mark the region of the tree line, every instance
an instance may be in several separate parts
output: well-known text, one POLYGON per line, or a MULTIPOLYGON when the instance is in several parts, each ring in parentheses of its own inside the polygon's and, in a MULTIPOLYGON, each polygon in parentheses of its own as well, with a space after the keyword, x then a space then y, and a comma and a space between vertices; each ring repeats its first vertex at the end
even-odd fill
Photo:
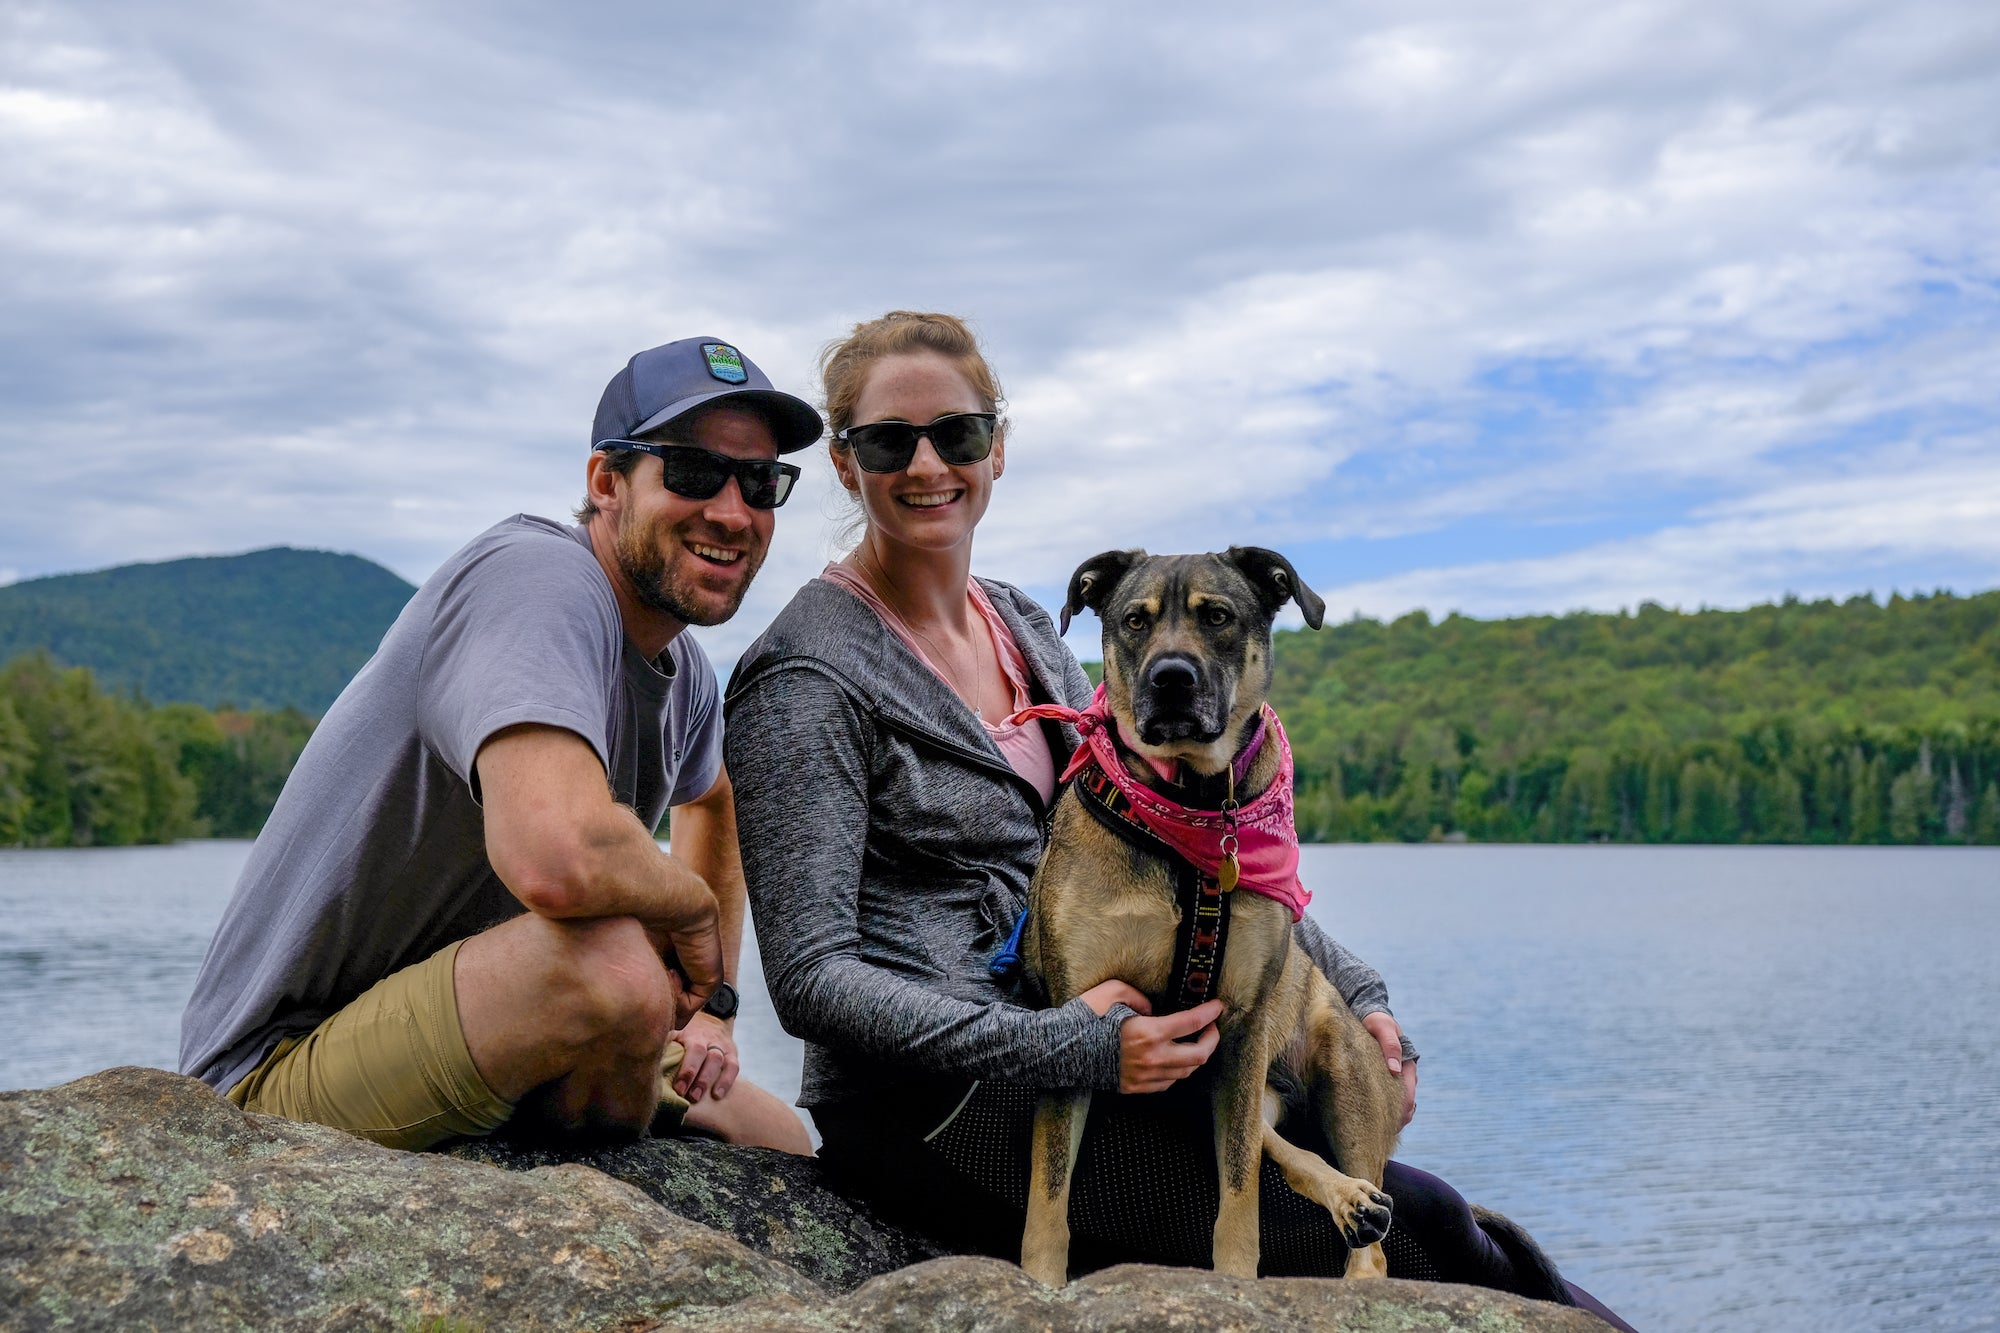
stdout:
MULTIPOLYGON (((1971 596, 1868 597, 1683 613, 1644 603, 1636 612, 1433 622, 1421 611, 1387 623, 1364 619, 1275 635, 1272 697, 1295 747, 1300 836, 1313 841, 1399 840, 2000 844, 2000 591, 1971 596)), ((31 652, 0 667, 0 846, 89 846, 255 835, 315 725, 304 713, 163 704, 104 690, 89 671, 31 652)))
POLYGON ((140 697, 104 691, 88 668, 59 666, 44 652, 31 652, 0 666, 0 846, 69 847, 163 843, 186 837, 248 837, 259 832, 313 727, 313 720, 297 710, 268 711, 212 710, 183 702, 153 706, 140 697))
POLYGON ((1433 622, 1421 611, 1386 624, 1367 619, 1277 635, 1272 696, 1295 746, 1300 834, 1310 840, 1400 840, 2000 844, 2000 592, 1772 604, 1735 612, 1679 613, 1648 603, 1634 613, 1433 622))

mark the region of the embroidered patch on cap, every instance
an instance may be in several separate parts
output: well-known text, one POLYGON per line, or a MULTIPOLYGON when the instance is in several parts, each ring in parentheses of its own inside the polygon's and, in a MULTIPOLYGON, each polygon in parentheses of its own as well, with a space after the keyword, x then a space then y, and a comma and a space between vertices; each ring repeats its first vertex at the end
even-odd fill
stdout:
POLYGON ((747 372, 740 354, 735 348, 725 344, 703 344, 702 348, 710 374, 715 378, 728 383, 739 384, 746 382, 747 372))

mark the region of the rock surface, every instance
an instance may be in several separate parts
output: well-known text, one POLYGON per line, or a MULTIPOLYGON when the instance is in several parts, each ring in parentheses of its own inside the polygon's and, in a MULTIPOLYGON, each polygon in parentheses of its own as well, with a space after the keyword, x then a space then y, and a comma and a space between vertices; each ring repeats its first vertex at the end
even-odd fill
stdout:
POLYGON ((1107 1270, 1054 1292, 997 1259, 946 1257, 895 1269, 838 1296, 857 1276, 922 1248, 823 1188, 811 1163, 693 1142, 645 1145, 587 1154, 631 1184, 579 1163, 492 1145, 477 1153, 512 1165, 386 1150, 334 1130, 239 1112, 197 1082, 154 1070, 118 1069, 56 1088, 0 1095, 0 1326, 11 1329, 414 1330, 436 1315, 458 1330, 739 1331, 983 1330, 1046 1333, 1214 1329, 1479 1330, 1483 1333, 1600 1330, 1591 1315, 1481 1289, 1429 1283, 1226 1279, 1200 1271, 1130 1266, 1107 1270), (678 1212, 694 1213, 758 1244, 766 1254, 678 1212))
POLYGON ((666 1318, 659 1327, 725 1333, 1109 1333, 1260 1333, 1270 1330, 1337 1330, 1341 1333, 1443 1333, 1471 1329, 1481 1333, 1606 1333, 1606 1325, 1586 1312, 1473 1287, 1390 1280, 1351 1283, 1311 1279, 1234 1280, 1195 1270, 1133 1265, 1117 1267, 1080 1279, 1059 1292, 1042 1286, 1012 1264, 989 1258, 960 1257, 935 1260, 880 1278, 818 1309, 751 1301, 726 1309, 691 1310, 666 1318))
POLYGON ((674 1214, 731 1235, 754 1250, 789 1265, 835 1291, 846 1292, 867 1280, 943 1254, 937 1247, 876 1217, 868 1208, 829 1190, 816 1160, 769 1149, 737 1147, 697 1138, 656 1139, 590 1151, 536 1149, 495 1140, 469 1141, 449 1150, 452 1156, 520 1171, 571 1163, 590 1167, 640 1190, 674 1214))
POLYGON ((409 1329, 424 1315, 445 1314, 463 1323, 512 1330, 644 1326, 677 1310, 762 1298, 778 1310, 824 1298, 816 1283, 709 1228, 674 1216, 632 1188, 579 1165, 511 1173, 438 1156, 390 1151, 335 1130, 239 1112, 198 1082, 159 1070, 116 1069, 53 1089, 0 1095, 0 1324, 19 1329, 409 1329))

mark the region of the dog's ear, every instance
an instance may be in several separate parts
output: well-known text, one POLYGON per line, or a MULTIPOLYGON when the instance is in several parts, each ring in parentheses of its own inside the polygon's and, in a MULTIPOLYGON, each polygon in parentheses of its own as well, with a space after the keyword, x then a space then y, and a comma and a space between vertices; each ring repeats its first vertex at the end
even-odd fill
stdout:
POLYGON ((1146 551, 1133 549, 1107 551, 1087 559, 1073 573, 1069 582, 1067 598, 1061 616, 1059 633, 1065 633, 1073 616, 1085 608, 1100 612, 1110 593, 1136 563, 1146 557, 1146 551))
POLYGON ((1317 630, 1323 624, 1324 601, 1298 577, 1292 565, 1283 555, 1265 548, 1236 546, 1229 549, 1223 558, 1234 565, 1251 580, 1258 590, 1267 612, 1273 614, 1288 600, 1296 600, 1309 627, 1317 630))

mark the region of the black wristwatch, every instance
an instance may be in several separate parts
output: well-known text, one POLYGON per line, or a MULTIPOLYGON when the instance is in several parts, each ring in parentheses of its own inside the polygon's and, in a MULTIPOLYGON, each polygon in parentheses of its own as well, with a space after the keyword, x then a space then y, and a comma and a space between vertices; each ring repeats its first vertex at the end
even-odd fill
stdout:
POLYGON ((734 1018, 738 1011, 740 999, 738 991, 728 981, 722 981, 705 1003, 702 1011, 722 1020, 727 1021, 734 1018))

